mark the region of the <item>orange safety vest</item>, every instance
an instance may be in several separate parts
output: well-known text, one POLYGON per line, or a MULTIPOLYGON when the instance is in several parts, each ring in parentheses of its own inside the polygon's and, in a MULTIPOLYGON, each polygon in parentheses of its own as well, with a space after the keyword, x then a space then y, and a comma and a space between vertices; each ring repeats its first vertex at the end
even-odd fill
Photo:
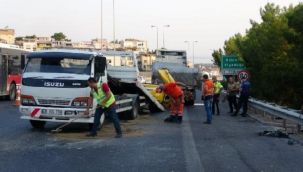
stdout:
POLYGON ((206 96, 213 95, 214 93, 214 85, 212 81, 211 80, 207 80, 204 82, 203 91, 203 95, 206 96))
POLYGON ((182 89, 178 86, 177 85, 176 83, 168 83, 164 85, 164 90, 165 94, 169 95, 170 96, 175 99, 183 95, 183 93, 182 89))

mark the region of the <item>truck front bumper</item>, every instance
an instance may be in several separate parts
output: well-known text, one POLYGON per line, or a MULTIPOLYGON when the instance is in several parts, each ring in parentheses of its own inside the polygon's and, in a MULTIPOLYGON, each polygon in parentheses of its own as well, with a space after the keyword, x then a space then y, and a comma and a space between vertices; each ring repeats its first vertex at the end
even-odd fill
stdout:
POLYGON ((40 121, 57 122, 63 123, 65 122, 69 122, 70 120, 74 120, 73 123, 93 123, 94 119, 92 116, 93 112, 91 109, 90 114, 91 115, 86 116, 85 114, 84 116, 85 109, 69 108, 59 108, 35 106, 20 106, 19 110, 22 114, 21 119, 32 120, 40 121), (75 120, 73 119, 78 118, 75 120))

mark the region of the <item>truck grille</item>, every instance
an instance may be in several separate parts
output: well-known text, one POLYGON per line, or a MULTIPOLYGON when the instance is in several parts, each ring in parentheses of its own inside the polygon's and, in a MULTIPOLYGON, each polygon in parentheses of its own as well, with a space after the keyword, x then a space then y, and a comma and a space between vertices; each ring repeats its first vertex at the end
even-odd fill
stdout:
POLYGON ((70 102, 69 100, 63 100, 47 99, 38 99, 39 106, 40 105, 47 105, 62 106, 67 106, 71 103, 70 102))

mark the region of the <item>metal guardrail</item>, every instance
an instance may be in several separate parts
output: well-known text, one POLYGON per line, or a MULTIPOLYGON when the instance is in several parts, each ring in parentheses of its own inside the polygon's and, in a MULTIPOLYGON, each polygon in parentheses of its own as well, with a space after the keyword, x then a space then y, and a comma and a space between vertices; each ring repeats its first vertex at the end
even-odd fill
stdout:
MULTIPOLYGON (((296 110, 292 109, 282 106, 277 105, 277 104, 264 101, 255 99, 256 98, 251 98, 249 99, 249 103, 248 105, 253 108, 260 110, 268 114, 269 115, 277 117, 294 122, 295 123, 303 126, 303 112, 300 110, 296 110)), ((222 92, 225 97, 227 94, 226 90, 223 90, 222 92)), ((239 95, 236 97, 239 98, 239 95)))
POLYGON ((249 106, 250 106, 257 109, 267 113, 273 116, 279 117, 283 119, 289 120, 300 125, 303 125, 303 115, 300 111, 300 110, 289 109, 289 108, 277 105, 273 103, 269 103, 264 101, 257 100, 253 98, 252 97, 249 101, 249 106))

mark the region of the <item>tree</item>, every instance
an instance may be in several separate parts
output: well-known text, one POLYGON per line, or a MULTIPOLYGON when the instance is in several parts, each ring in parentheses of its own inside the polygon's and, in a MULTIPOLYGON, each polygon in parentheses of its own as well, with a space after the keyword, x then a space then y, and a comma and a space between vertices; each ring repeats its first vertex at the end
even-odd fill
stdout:
POLYGON ((53 33, 55 34, 50 37, 54 39, 57 41, 62 41, 66 40, 67 36, 66 38, 66 35, 61 32, 57 32, 59 33, 53 33))
POLYGON ((238 57, 242 57, 241 56, 239 49, 240 42, 241 42, 243 38, 241 34, 239 33, 235 35, 232 37, 228 39, 230 40, 225 41, 224 47, 224 51, 226 55, 237 55, 238 57))
POLYGON ((22 41, 23 39, 23 37, 17 37, 16 36, 15 41, 22 41))
POLYGON ((36 39, 38 37, 35 35, 28 35, 24 37, 27 39, 36 39))
POLYGON ((220 64, 220 54, 224 54, 229 55, 233 54, 238 56, 243 61, 251 74, 252 90, 252 95, 257 98, 273 101, 280 104, 298 108, 302 105, 303 89, 303 67, 303 4, 300 4, 294 7, 282 8, 271 3, 260 10, 261 22, 250 21, 252 26, 247 31, 245 35, 237 34, 225 41, 223 48, 224 52, 214 51, 213 56, 216 64, 220 64))
POLYGON ((220 66, 221 66, 221 58, 223 54, 223 53, 222 49, 218 49, 220 50, 214 50, 212 54, 213 60, 214 58, 214 64, 220 66))

